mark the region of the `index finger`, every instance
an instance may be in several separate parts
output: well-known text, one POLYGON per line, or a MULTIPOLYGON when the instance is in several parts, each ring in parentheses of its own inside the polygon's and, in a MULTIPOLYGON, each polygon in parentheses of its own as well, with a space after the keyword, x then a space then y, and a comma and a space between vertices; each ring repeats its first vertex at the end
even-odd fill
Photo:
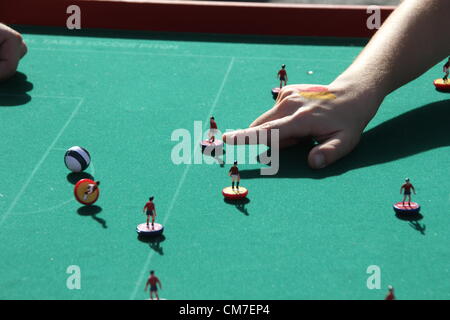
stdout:
POLYGON ((269 145, 272 144, 272 139, 276 139, 280 141, 287 140, 294 138, 305 136, 309 134, 309 126, 307 122, 302 123, 302 121, 293 121, 295 120, 293 116, 287 116, 280 119, 273 120, 257 126, 225 133, 223 136, 223 141, 228 144, 239 145, 247 144, 251 145, 256 144, 265 144, 269 145))

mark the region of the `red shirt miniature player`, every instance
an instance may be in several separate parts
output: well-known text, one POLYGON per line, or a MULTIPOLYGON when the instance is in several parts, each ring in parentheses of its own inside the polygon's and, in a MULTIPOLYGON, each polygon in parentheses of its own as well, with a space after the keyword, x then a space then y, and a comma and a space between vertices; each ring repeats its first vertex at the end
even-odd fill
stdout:
POLYGON ((230 168, 229 173, 229 175, 232 179, 232 189, 234 189, 235 181, 236 183, 237 189, 239 189, 240 178, 238 166, 237 168, 237 161, 234 161, 234 165, 230 168))
POLYGON ((210 127, 208 135, 209 137, 209 142, 212 143, 213 143, 215 139, 215 135, 216 135, 218 130, 217 123, 215 121, 214 117, 211 117, 210 120, 210 127))
POLYGON ((280 90, 282 87, 283 81, 285 86, 287 83, 288 78, 287 73, 285 69, 285 64, 283 64, 278 72, 277 77, 278 78, 280 79, 280 90))
POLYGON ((156 211, 155 206, 153 202, 154 196, 150 197, 148 202, 145 205, 143 209, 143 212, 146 213, 147 217, 147 227, 149 227, 149 225, 150 215, 152 218, 152 230, 154 230, 154 224, 156 215, 156 211))
POLYGON ((446 82, 448 81, 449 72, 450 68, 450 57, 449 57, 447 62, 443 67, 443 71, 445 74, 443 78, 443 81, 446 82))
POLYGON ((99 185, 100 185, 100 181, 96 181, 95 183, 88 184, 87 190, 85 192, 83 197, 83 201, 86 201, 89 195, 96 191, 99 185))
POLYGON ((411 190, 416 194, 414 186, 410 183, 410 179, 406 177, 405 182, 401 187, 400 192, 401 194, 404 189, 403 205, 404 205, 406 199, 408 196, 408 205, 410 205, 411 199, 411 190))
POLYGON ((392 286, 388 286, 388 289, 389 291, 385 298, 385 300, 395 300, 394 289, 392 286))
POLYGON ((158 288, 157 285, 159 284, 160 289, 162 289, 162 286, 160 281, 154 274, 154 270, 150 271, 150 276, 147 281, 144 291, 147 291, 147 288, 150 284, 150 299, 153 300, 153 293, 154 293, 157 300, 159 300, 158 292, 158 288))

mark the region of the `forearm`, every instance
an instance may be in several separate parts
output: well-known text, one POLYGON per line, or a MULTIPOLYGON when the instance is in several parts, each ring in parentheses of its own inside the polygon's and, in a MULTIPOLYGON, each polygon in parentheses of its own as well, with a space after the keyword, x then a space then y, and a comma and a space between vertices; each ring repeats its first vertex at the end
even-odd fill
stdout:
POLYGON ((363 90, 376 91, 381 100, 387 95, 393 91, 416 78, 425 72, 431 67, 446 57, 450 52, 450 44, 448 30, 450 30, 450 20, 447 16, 450 12, 450 0, 405 0, 390 16, 350 67, 340 76, 334 82, 351 84, 357 79, 358 83, 354 84, 360 86, 363 90))

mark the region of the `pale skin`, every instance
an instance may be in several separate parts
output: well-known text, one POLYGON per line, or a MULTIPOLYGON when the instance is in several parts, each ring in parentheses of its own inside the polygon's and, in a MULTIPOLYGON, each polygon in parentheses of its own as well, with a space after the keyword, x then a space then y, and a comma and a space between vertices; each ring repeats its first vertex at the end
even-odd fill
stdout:
POLYGON ((20 60, 24 57, 27 52, 27 47, 21 35, 17 32, 11 28, 5 25, 0 23, 0 81, 6 80, 15 74, 20 60))
POLYGON ((280 147, 286 147, 296 144, 301 138, 309 136, 319 143, 310 152, 307 160, 310 166, 315 169, 324 168, 350 153, 358 143, 364 129, 376 114, 385 97, 392 92, 416 78, 447 57, 450 52, 450 44, 448 40, 450 0, 404 0, 385 22, 352 64, 330 84, 325 86, 335 95, 336 99, 312 99, 301 96, 297 93, 312 86, 307 84, 286 85, 280 92, 273 108, 256 118, 247 129, 227 133, 223 135, 224 142, 233 142, 246 141, 241 137, 257 135, 264 130, 279 129, 280 147))

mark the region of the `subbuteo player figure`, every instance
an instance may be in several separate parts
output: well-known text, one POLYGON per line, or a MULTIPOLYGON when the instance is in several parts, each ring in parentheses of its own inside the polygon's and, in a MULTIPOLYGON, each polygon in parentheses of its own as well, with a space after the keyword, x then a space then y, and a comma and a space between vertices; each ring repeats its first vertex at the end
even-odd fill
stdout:
POLYGON ((234 165, 230 168, 229 173, 230 178, 231 176, 232 182, 232 189, 236 188, 235 187, 235 183, 236 181, 236 186, 239 191, 239 187, 240 179, 239 170, 237 166, 237 161, 234 161, 234 165))
POLYGON ((278 71, 277 78, 279 78, 280 82, 280 90, 282 87, 284 81, 284 85, 286 85, 288 80, 287 71, 286 73, 285 67, 286 67, 284 63, 281 67, 282 68, 278 71))
POLYGON ((388 287, 388 291, 389 289, 387 296, 386 294, 385 300, 395 300, 394 289, 390 284, 388 287))
POLYGON ((403 206, 407 197, 408 199, 408 205, 410 205, 411 199, 411 190, 416 194, 414 187, 410 182, 410 179, 406 177, 405 182, 401 187, 400 193, 402 193, 402 191, 404 191, 403 204, 403 206))
POLYGON ((144 291, 146 291, 148 286, 150 285, 150 300, 153 300, 153 293, 154 293, 157 300, 159 300, 158 291, 158 283, 161 290, 162 288, 162 286, 160 281, 154 274, 154 270, 150 271, 150 276, 147 281, 144 291))
POLYGON ((449 57, 447 62, 443 67, 443 71, 445 74, 443 78, 443 81, 446 82, 448 81, 448 78, 450 70, 450 57, 449 57))
POLYGON ((209 143, 213 143, 215 139, 215 138, 216 133, 217 135, 218 129, 217 125, 213 116, 210 119, 210 127, 208 135, 209 139, 209 143))
POLYGON ((156 211, 155 206, 153 202, 154 197, 152 195, 149 199, 149 200, 145 205, 143 209, 143 212, 146 213, 147 217, 147 228, 149 228, 149 224, 150 216, 152 217, 152 230, 154 230, 154 224, 156 216, 156 211))
POLYGON ((88 184, 88 186, 85 192, 83 197, 83 201, 86 201, 89 195, 96 191, 99 185, 100 185, 100 181, 95 181, 97 182, 88 184))

